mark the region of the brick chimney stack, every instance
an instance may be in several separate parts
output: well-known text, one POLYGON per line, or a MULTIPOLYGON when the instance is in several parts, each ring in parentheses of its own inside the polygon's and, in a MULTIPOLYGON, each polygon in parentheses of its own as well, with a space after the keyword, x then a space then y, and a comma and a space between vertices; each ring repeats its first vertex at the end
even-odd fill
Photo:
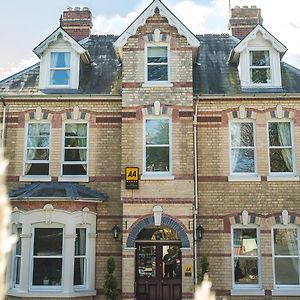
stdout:
POLYGON ((261 16, 261 9, 256 7, 257 6, 250 6, 252 7, 245 6, 241 7, 237 6, 231 9, 231 17, 229 21, 229 29, 231 29, 231 31, 232 35, 240 39, 242 39, 258 24, 262 25, 263 21, 262 17, 261 16))
POLYGON ((71 8, 73 7, 68 7, 67 11, 63 11, 63 14, 60 20, 60 26, 70 35, 76 40, 79 41, 90 36, 92 27, 93 26, 92 21, 92 14, 88 7, 82 7, 84 8, 77 7, 71 8))

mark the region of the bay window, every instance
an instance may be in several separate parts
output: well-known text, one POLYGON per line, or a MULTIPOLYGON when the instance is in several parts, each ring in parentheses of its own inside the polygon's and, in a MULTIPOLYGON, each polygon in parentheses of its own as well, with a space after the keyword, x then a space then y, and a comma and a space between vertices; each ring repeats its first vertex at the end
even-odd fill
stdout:
POLYGON ((274 279, 275 287, 289 287, 294 286, 299 288, 300 281, 299 280, 299 258, 300 260, 299 251, 299 227, 287 227, 279 226, 274 228, 273 229, 273 261, 274 279))
POLYGON ((14 265, 13 272, 13 286, 19 286, 20 282, 20 276, 21 258, 21 249, 22 245, 21 240, 22 227, 17 227, 16 230, 17 241, 15 247, 14 259, 13 264, 14 265))
POLYGON ((88 126, 87 123, 65 123, 64 138, 63 144, 64 146, 64 151, 63 156, 64 160, 62 166, 62 175, 79 175, 83 176, 87 175, 88 143, 88 138, 87 134, 88 130, 88 126))
POLYGON ((76 228, 75 250, 74 263, 74 286, 83 286, 85 285, 86 277, 86 270, 87 266, 86 264, 87 260, 86 253, 86 228, 76 228))
POLYGON ((255 124, 252 122, 231 122, 230 127, 230 152, 231 170, 231 174, 245 174, 247 175, 256 173, 255 152, 255 124))
POLYGON ((232 236, 233 246, 232 250, 233 270, 233 284, 234 288, 244 288, 259 287, 261 284, 260 260, 259 237, 259 233, 258 228, 254 228, 248 227, 242 226, 244 227, 236 227, 232 229, 232 236))
POLYGON ((269 170, 270 174, 294 174, 294 160, 292 130, 291 126, 291 122, 287 121, 277 122, 272 122, 272 121, 268 123, 269 150, 269 170))
POLYGON ((152 119, 146 119, 145 122, 144 154, 145 166, 144 173, 149 174, 169 174, 171 171, 171 161, 170 132, 170 120, 161 118, 154 118, 152 119))
POLYGON ((26 129, 27 127, 27 134, 25 154, 25 166, 24 175, 26 176, 45 175, 49 175, 49 169, 50 147, 50 123, 43 123, 33 122, 27 124, 26 129))

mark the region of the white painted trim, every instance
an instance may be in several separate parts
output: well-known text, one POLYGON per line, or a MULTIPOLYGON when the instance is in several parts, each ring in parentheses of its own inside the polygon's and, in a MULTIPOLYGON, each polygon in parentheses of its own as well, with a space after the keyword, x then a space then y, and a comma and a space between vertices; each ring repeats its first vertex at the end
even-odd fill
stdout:
POLYGON ((168 116, 162 115, 158 116, 148 115, 144 117, 143 122, 143 163, 142 174, 141 179, 145 180, 147 177, 147 180, 151 180, 151 179, 148 178, 153 178, 152 180, 173 180, 172 171, 172 151, 172 118, 168 116), (149 120, 168 120, 169 122, 169 171, 165 172, 146 172, 146 121, 149 120))
MULTIPOLYGON (((89 180, 89 147, 90 149, 89 140, 89 123, 88 121, 79 119, 80 120, 68 119, 62 123, 62 147, 61 152, 62 150, 61 156, 62 160, 61 161, 61 168, 60 175, 58 179, 58 181, 63 182, 70 182, 74 181, 81 182, 88 182, 89 180), (87 138, 86 145, 86 152, 87 150, 86 157, 86 164, 87 168, 86 175, 63 175, 63 165, 65 162, 65 132, 65 128, 66 124, 86 124, 87 126, 87 131, 86 140, 87 138)), ((80 164, 80 162, 75 162, 73 161, 68 164, 80 164)))
POLYGON ((261 249, 260 232, 260 228, 258 225, 254 224, 242 225, 244 224, 236 224, 231 226, 231 259, 232 269, 231 267, 232 273, 232 291, 239 290, 262 290, 262 275, 261 256, 261 249), (258 284, 236 284, 235 281, 234 259, 235 258, 234 251, 234 235, 233 233, 234 229, 256 229, 257 237, 257 256, 251 256, 252 258, 257 257, 258 273, 258 284))
POLYGON ((295 154, 296 150, 295 148, 294 123, 291 119, 283 118, 280 119, 276 118, 272 118, 267 121, 267 127, 266 125, 267 135, 268 156, 268 175, 267 180, 269 181, 283 181, 283 178, 288 178, 287 181, 292 180, 290 181, 295 181, 299 180, 299 178, 296 174, 296 159, 295 154), (293 172, 271 172, 270 159, 269 128, 269 123, 282 123, 282 122, 286 123, 290 123, 291 137, 291 141, 292 145, 291 145, 293 165, 293 172), (278 179, 276 180, 275 180, 276 177, 278 179), (273 180, 271 179, 273 178, 275 179, 273 180))
POLYGON ((286 53, 287 49, 282 43, 273 36, 262 26, 258 24, 239 44, 234 48, 234 52, 239 53, 240 53, 246 49, 248 45, 249 41, 254 40, 257 38, 257 33, 260 32, 265 40, 269 41, 274 49, 281 53, 286 53))
POLYGON ((23 163, 22 167, 23 167, 22 173, 23 175, 19 177, 20 182, 21 181, 51 181, 51 177, 50 173, 51 169, 50 170, 51 156, 51 150, 52 130, 52 125, 50 121, 48 120, 40 119, 42 120, 28 120, 25 124, 24 144, 23 159, 23 163), (49 159, 48 161, 44 160, 36 161, 34 162, 46 163, 50 164, 49 165, 49 174, 47 175, 25 175, 27 155, 27 150, 28 130, 28 125, 30 124, 49 124, 49 159))
POLYGON ((276 224, 272 226, 271 231, 272 256, 272 261, 273 281, 273 285, 274 289, 272 291, 272 295, 294 295, 292 294, 288 294, 292 292, 290 291, 296 291, 297 289, 300 296, 300 284, 298 285, 280 285, 276 284, 275 263, 275 256, 274 237, 274 229, 296 229, 297 231, 297 243, 298 255, 280 255, 278 256, 284 258, 291 257, 289 258, 295 257, 293 258, 298 257, 298 276, 300 280, 300 252, 299 248, 300 244, 299 233, 299 226, 292 224, 285 225, 281 224, 276 224))
POLYGON ((160 0, 154 0, 142 13, 119 37, 114 43, 114 47, 118 48, 122 48, 127 42, 128 38, 136 33, 138 28, 146 23, 147 19, 155 14, 155 9, 158 8, 161 16, 167 18, 170 25, 176 27, 179 33, 187 38, 189 44, 193 47, 197 48, 201 45, 199 41, 194 34, 192 34, 186 26, 174 15, 170 11, 160 0))
POLYGON ((150 82, 144 83, 143 82, 142 87, 147 88, 151 88, 156 87, 160 88, 173 87, 173 83, 167 83, 163 82, 159 83, 160 82, 155 82, 151 83, 151 80, 150 82))
POLYGON ((271 292, 273 297, 274 296, 300 296, 300 287, 299 289, 287 288, 286 289, 282 288, 283 289, 273 289, 271 292))
POLYGON ((237 174, 238 175, 234 175, 228 176, 228 181, 230 182, 234 182, 238 181, 247 182, 247 181, 252 182, 250 181, 256 182, 260 182, 261 180, 261 176, 255 176, 257 175, 249 176, 240 176, 237 174))
POLYGON ((228 176, 228 181, 258 181, 260 180, 257 174, 257 157, 256 136, 256 123, 255 121, 251 119, 246 118, 244 119, 234 119, 230 120, 228 128, 229 130, 229 162, 230 176, 228 176), (253 149, 254 153, 254 172, 252 173, 244 173, 234 172, 232 171, 231 156, 232 147, 231 142, 231 127, 233 123, 241 123, 239 124, 246 123, 252 123, 253 125, 253 142, 254 146, 252 147, 240 147, 243 149, 253 149), (245 178, 245 180, 242 180, 242 178, 245 178))
POLYGON ((236 287, 237 288, 231 289, 231 295, 234 296, 264 296, 265 294, 265 290, 260 288, 244 288, 244 289, 236 287))
POLYGON ((32 292, 20 291, 20 292, 14 289, 11 289, 6 292, 7 295, 12 296, 26 298, 61 298, 80 297, 95 296, 97 291, 93 290, 89 291, 90 290, 72 292, 68 293, 62 292, 36 292, 38 291, 32 292))

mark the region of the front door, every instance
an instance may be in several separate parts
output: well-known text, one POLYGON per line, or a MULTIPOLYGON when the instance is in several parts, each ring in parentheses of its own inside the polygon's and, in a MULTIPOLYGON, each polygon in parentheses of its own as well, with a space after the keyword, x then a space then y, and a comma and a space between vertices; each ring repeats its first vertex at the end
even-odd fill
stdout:
POLYGON ((181 300, 181 257, 180 244, 152 243, 137 243, 136 264, 136 296, 137 300, 181 300))

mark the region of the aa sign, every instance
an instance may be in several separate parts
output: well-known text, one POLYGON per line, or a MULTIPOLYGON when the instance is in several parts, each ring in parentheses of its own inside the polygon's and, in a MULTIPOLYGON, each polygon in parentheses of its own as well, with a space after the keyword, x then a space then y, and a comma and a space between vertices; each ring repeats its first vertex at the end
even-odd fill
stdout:
POLYGON ((139 168, 137 167, 127 167, 125 170, 125 177, 126 189, 138 189, 139 187, 138 183, 139 181, 139 168))

